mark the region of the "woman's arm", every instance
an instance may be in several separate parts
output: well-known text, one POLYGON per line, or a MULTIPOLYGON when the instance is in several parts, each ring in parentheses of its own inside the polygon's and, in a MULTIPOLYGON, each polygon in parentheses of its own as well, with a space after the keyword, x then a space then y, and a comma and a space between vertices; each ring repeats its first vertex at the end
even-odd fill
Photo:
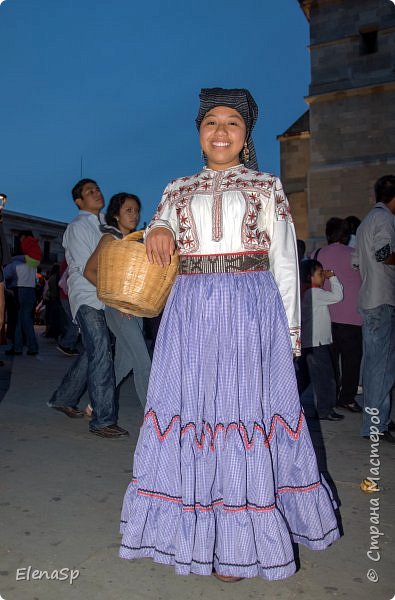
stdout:
POLYGON ((325 306, 337 303, 343 300, 343 287, 338 278, 334 275, 333 271, 325 271, 328 275, 326 276, 329 281, 331 288, 330 292, 321 288, 315 288, 315 293, 313 301, 315 305, 325 306))
POLYGON ((171 199, 172 195, 172 182, 165 189, 160 203, 154 216, 147 228, 145 235, 145 239, 147 255, 149 262, 158 264, 162 266, 170 264, 171 258, 175 251, 176 247, 177 218, 175 206, 171 199))
POLYGON ((271 239, 269 254, 270 267, 281 295, 288 321, 292 347, 295 356, 300 354, 300 303, 299 276, 296 237, 288 201, 286 197, 280 180, 276 178, 273 184, 267 210, 267 220, 265 228, 271 239))
POLYGON ((91 283, 95 286, 97 285, 97 281, 98 261, 99 253, 102 248, 112 240, 112 236, 108 234, 104 234, 100 240, 95 250, 90 257, 86 263, 84 271, 84 277, 91 283))

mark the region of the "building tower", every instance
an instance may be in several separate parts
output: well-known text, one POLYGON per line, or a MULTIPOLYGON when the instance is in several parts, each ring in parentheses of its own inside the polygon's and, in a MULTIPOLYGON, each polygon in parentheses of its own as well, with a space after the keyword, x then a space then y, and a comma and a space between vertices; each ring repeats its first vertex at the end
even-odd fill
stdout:
POLYGON ((311 246, 323 236, 326 221, 333 216, 345 217, 353 214, 363 219, 374 201, 373 184, 380 176, 395 172, 395 4, 390 0, 298 0, 310 25, 311 82, 306 100, 310 110, 279 137, 280 145, 282 178, 293 210, 298 236, 309 240, 311 246))

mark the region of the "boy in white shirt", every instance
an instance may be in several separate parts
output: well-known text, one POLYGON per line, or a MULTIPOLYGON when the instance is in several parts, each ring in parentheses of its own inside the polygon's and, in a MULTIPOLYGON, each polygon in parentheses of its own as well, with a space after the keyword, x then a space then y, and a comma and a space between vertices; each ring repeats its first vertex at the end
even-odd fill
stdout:
POLYGON ((328 305, 342 301, 343 297, 343 288, 333 271, 324 271, 322 265, 319 261, 311 259, 303 262, 301 268, 301 276, 303 285, 305 289, 301 305, 302 327, 301 339, 302 343, 302 351, 305 356, 313 389, 314 399, 319 420, 339 421, 345 417, 333 411, 336 403, 336 382, 330 346, 332 342, 331 321, 328 305), (324 291, 323 287, 325 279, 329 279, 332 291, 324 291))

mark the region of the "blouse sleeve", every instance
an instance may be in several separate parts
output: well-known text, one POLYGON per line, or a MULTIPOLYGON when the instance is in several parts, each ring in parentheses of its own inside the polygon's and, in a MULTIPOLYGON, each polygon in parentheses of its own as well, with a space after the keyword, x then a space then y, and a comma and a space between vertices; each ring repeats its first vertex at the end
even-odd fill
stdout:
POLYGON ((273 185, 269 201, 266 227, 271 239, 269 254, 270 267, 282 298, 288 320, 292 349, 295 355, 300 355, 301 344, 300 335, 300 301, 299 274, 296 236, 289 205, 280 180, 276 178, 273 185))
POLYGON ((318 305, 325 306, 337 303, 343 300, 343 287, 342 285, 336 276, 332 276, 329 280, 331 290, 329 291, 322 289, 316 289, 316 304, 318 305))
POLYGON ((163 193, 161 201, 154 215, 145 232, 145 238, 154 228, 163 227, 171 231, 176 240, 177 226, 177 217, 175 204, 172 201, 172 183, 168 184, 163 193))

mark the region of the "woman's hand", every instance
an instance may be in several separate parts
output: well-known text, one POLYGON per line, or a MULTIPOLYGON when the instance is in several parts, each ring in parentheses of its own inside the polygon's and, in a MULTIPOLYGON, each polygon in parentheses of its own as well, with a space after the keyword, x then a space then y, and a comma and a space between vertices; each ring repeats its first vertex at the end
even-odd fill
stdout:
POLYGON ((145 242, 147 255, 148 259, 151 264, 155 263, 163 267, 169 265, 171 261, 171 257, 175 251, 175 242, 173 233, 169 229, 162 227, 156 227, 148 234, 145 242))

